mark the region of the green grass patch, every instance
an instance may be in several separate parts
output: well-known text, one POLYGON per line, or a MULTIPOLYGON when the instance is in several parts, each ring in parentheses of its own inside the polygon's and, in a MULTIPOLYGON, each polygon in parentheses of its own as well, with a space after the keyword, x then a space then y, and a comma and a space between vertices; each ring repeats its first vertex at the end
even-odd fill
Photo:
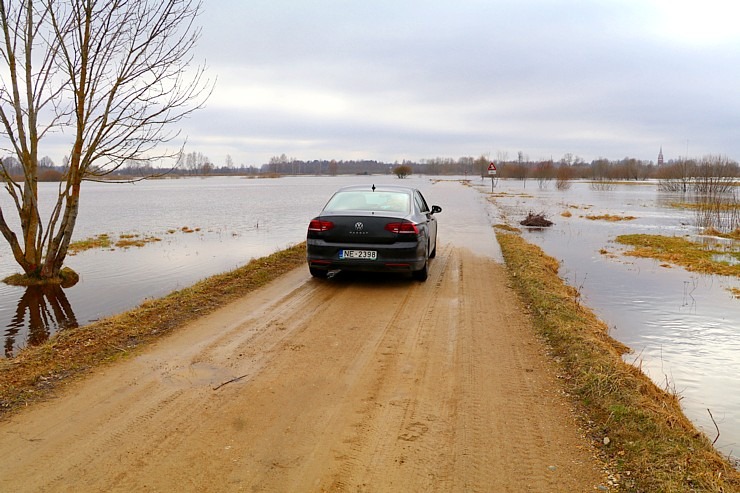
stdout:
POLYGON ((634 249, 625 252, 626 255, 645 258, 651 258, 681 266, 692 272, 730 276, 740 276, 740 263, 733 264, 720 259, 730 257, 740 262, 740 252, 732 249, 728 249, 719 245, 701 244, 683 237, 641 234, 617 235, 616 242, 630 246, 634 249))
POLYGON ((558 362, 568 392, 578 400, 590 424, 593 435, 619 476, 620 491, 641 492, 716 492, 740 491, 740 474, 687 419, 680 408, 678 397, 657 387, 640 369, 623 361, 622 356, 628 348, 608 336, 608 327, 588 309, 580 304, 578 290, 563 283, 558 274, 559 262, 544 253, 540 248, 525 241, 518 235, 498 230, 497 235, 506 263, 510 281, 531 312, 536 329, 545 338, 558 362))

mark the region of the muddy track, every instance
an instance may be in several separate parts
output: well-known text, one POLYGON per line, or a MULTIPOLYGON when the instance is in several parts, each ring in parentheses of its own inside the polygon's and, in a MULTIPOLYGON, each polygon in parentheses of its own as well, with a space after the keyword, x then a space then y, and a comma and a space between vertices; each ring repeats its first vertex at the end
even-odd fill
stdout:
POLYGON ((187 327, 139 355, 105 369, 69 389, 64 395, 0 424, 0 491, 425 491, 564 491, 591 491, 604 480, 587 440, 581 435, 541 343, 535 337, 514 294, 507 288, 502 265, 449 243, 441 245, 425 284, 401 278, 341 276, 325 281, 311 279, 306 268, 298 269, 255 293, 187 327))

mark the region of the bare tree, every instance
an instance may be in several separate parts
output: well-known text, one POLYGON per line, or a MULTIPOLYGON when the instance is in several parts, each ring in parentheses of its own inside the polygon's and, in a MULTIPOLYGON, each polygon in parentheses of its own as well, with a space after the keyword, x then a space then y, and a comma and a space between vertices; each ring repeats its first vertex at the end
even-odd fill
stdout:
POLYGON ((20 221, 20 237, 11 229, 0 208, 0 231, 11 247, 15 259, 29 280, 48 282, 58 280, 75 225, 79 208, 81 182, 99 179, 133 159, 153 163, 177 158, 180 150, 167 148, 180 134, 169 127, 202 106, 209 94, 211 85, 204 79, 204 67, 192 65, 192 51, 201 31, 193 25, 201 9, 201 0, 119 0, 114 2, 99 0, 0 0, 0 23, 2 30, 0 53, 8 67, 0 81, 0 150, 12 153, 22 165, 21 177, 11 176, 6 167, 0 168, 0 176, 15 205, 20 221), (45 224, 42 220, 38 205, 39 148, 49 134, 70 136, 67 167, 55 204, 45 224))
POLYGON ((556 189, 563 191, 571 189, 571 181, 573 178, 574 173, 570 163, 568 165, 569 159, 563 159, 557 168, 556 173, 556 189))
POLYGON ((474 162, 473 166, 475 171, 479 174, 481 178, 488 176, 488 167, 491 162, 488 155, 482 155, 477 158, 474 162))
POLYGON ((392 171, 399 179, 403 179, 412 174, 412 170, 413 171, 411 167, 407 165, 401 165, 394 167, 392 171))

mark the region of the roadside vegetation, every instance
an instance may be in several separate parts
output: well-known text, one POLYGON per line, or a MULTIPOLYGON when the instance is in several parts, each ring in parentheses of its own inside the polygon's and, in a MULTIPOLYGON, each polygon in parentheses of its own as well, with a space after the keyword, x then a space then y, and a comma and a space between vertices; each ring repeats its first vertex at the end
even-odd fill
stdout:
POLYGON ((143 346, 247 294, 305 262, 305 244, 301 244, 262 258, 253 260, 246 265, 233 271, 208 278, 192 286, 172 293, 164 298, 146 301, 133 310, 77 328, 61 331, 42 345, 25 348, 14 358, 0 360, 0 416, 7 415, 31 403, 53 396, 54 392, 72 380, 88 373, 97 366, 128 357, 143 346))
POLYGON ((729 461, 714 449, 710 440, 696 429, 680 408, 680 397, 670 390, 659 389, 637 366, 625 363, 621 357, 628 349, 608 335, 608 327, 587 308, 580 304, 580 294, 577 289, 565 284, 558 275, 558 262, 508 228, 497 228, 497 235, 507 266, 510 281, 529 309, 536 328, 547 342, 559 366, 560 375, 569 393, 579 401, 587 420, 587 425, 614 470, 620 491, 649 492, 721 492, 740 491, 740 474, 729 461))

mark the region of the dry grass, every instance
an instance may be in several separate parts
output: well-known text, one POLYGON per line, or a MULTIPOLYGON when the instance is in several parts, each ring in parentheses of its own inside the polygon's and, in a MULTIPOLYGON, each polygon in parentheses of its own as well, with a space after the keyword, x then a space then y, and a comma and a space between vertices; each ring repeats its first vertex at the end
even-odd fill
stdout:
POLYGON ((578 303, 577 290, 564 284, 558 275, 558 263, 539 248, 526 242, 518 235, 498 231, 497 235, 505 258, 511 282, 530 309, 537 329, 546 339, 560 366, 569 392, 579 400, 593 428, 594 438, 600 445, 620 477, 620 491, 649 492, 721 492, 740 491, 740 475, 682 413, 677 396, 661 390, 638 368, 624 362, 621 357, 627 348, 608 336, 608 327, 589 310, 578 303), (604 436, 609 438, 609 445, 604 445, 604 436))
POLYGON ((521 232, 521 229, 518 228, 507 224, 498 224, 494 225, 494 228, 499 229, 504 231, 515 232, 521 232))
POLYGON ((131 354, 143 346, 185 325, 192 320, 207 314, 245 295, 305 262, 305 243, 253 261, 233 271, 212 277, 160 299, 145 302, 133 310, 81 327, 60 332, 43 345, 25 348, 15 358, 0 360, 0 416, 8 414, 30 403, 48 398, 58 388, 71 379, 85 374, 95 367, 131 354))

